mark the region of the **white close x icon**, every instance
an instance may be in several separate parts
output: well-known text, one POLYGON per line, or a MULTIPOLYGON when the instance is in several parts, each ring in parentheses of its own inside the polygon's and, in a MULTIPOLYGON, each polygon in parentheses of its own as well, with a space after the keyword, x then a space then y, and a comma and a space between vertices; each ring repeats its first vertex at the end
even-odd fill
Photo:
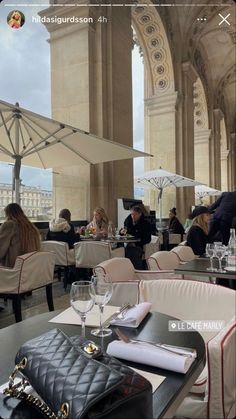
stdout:
POLYGON ((225 17, 223 16, 219 13, 218 15, 222 18, 220 19, 222 19, 218 25, 220 26, 223 22, 227 23, 230 27, 230 21, 229 23, 227 19, 230 15, 230 13, 226 16, 225 17))

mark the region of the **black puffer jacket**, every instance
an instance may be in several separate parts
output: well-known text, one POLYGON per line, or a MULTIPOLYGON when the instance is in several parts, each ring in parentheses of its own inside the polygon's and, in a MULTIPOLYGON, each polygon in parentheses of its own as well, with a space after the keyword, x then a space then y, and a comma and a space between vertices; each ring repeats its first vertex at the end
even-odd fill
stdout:
POLYGON ((49 225, 49 229, 47 233, 46 240, 50 240, 61 241, 68 243, 69 247, 69 248, 73 248, 73 244, 79 241, 80 241, 80 235, 76 233, 75 234, 74 226, 70 223, 68 223, 65 219, 61 218, 59 218, 51 221, 49 225))

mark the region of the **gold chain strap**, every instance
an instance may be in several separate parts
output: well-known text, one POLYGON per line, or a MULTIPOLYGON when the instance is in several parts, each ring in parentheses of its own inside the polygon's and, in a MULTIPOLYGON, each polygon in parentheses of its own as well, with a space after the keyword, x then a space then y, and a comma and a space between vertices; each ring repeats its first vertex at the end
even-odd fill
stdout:
POLYGON ((3 393, 12 397, 23 400, 27 401, 31 405, 35 407, 43 414, 45 418, 52 419, 67 419, 69 416, 69 404, 66 402, 61 405, 60 409, 56 415, 49 407, 49 406, 38 398, 30 394, 25 393, 25 388, 30 385, 28 381, 23 377, 20 383, 14 384, 15 379, 19 371, 25 368, 27 364, 27 358, 23 358, 20 363, 16 365, 12 373, 9 378, 9 382, 8 387, 4 389, 3 393))

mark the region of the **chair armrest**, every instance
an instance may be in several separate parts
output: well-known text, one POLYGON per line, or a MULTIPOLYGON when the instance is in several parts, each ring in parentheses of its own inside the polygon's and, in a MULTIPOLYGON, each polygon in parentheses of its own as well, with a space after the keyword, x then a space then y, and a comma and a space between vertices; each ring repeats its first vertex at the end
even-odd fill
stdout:
POLYGON ((0 284, 0 294, 13 294, 18 293, 19 283, 19 279, 20 271, 15 269, 7 268, 0 268, 0 279, 1 277, 0 284))
POLYGON ((207 343, 208 376, 208 417, 214 418, 219 417, 225 418, 232 417, 232 411, 235 407, 236 378, 235 377, 236 362, 235 355, 236 327, 236 319, 234 317, 216 336, 207 343))
POLYGON ((135 279, 141 281, 141 280, 145 280, 172 279, 182 279, 182 275, 174 274, 176 273, 172 270, 167 270, 159 271, 161 270, 149 271, 139 270, 135 270, 135 279))

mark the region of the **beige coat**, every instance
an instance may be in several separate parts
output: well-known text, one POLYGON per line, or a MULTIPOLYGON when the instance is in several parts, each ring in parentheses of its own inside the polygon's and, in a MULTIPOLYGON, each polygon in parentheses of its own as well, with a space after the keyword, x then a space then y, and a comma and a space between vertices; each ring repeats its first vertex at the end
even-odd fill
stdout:
POLYGON ((16 221, 10 220, 3 223, 0 227, 0 264, 9 267, 13 267, 17 256, 23 254, 21 250, 19 231, 18 225, 16 221))

